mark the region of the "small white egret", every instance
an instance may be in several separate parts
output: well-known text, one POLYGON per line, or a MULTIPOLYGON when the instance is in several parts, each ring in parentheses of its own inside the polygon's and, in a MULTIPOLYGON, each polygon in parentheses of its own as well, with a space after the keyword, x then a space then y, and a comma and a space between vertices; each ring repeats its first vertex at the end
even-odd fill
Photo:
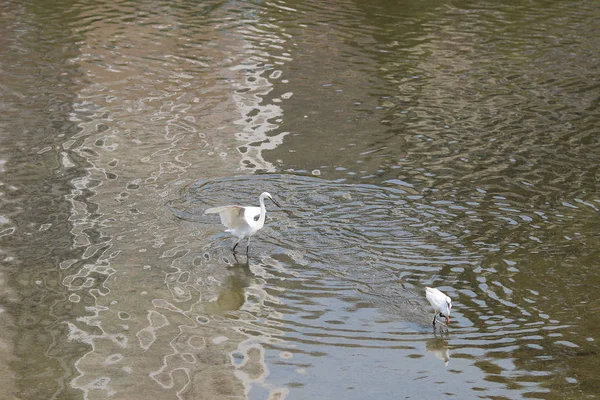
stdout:
POLYGON ((445 318, 446 325, 448 325, 450 321, 449 317, 452 305, 451 302, 451 298, 446 295, 442 292, 436 288, 426 287, 426 297, 434 309, 435 314, 433 321, 433 325, 435 328, 436 320, 438 315, 445 318))
POLYGON ((268 197, 276 206, 281 207, 268 192, 263 192, 259 198, 260 207, 231 205, 211 208, 205 210, 204 214, 219 214, 223 225, 229 229, 225 230, 239 239, 233 247, 234 254, 236 248, 243 238, 247 237, 248 239, 246 254, 248 254, 249 249, 250 239, 254 234, 264 226, 266 215, 266 210, 264 200, 268 197))

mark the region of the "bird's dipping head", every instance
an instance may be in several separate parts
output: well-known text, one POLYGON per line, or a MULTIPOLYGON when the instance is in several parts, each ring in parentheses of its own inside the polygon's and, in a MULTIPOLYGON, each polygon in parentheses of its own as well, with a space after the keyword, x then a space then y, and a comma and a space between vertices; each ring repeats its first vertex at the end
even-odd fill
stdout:
POLYGON ((439 315, 440 317, 445 319, 445 322, 447 326, 450 322, 450 320, 449 316, 442 313, 439 313, 439 315))
POLYGON ((447 309, 447 313, 445 316, 446 325, 450 323, 450 317, 449 319, 450 312, 452 307, 451 300, 448 296, 446 299, 447 309))

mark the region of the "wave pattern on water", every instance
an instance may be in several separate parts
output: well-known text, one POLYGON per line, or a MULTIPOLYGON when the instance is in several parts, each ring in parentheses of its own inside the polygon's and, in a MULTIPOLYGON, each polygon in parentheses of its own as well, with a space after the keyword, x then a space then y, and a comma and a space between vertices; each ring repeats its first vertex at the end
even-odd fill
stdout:
POLYGON ((18 383, 30 397, 38 393, 93 398, 392 398, 401 393, 416 398, 445 396, 490 398, 596 396, 597 322, 594 296, 598 283, 597 108, 597 6, 591 2, 501 4, 497 3, 381 2, 170 2, 103 3, 83 1, 71 6, 8 3, 12 14, 0 40, 2 111, 12 120, 1 139, 8 151, 0 160, 3 193, 0 238, 11 249, 2 255, 6 290, 2 318, 25 335, 10 338, 19 344, 18 383), (215 218, 202 215, 207 206, 252 201, 263 189, 281 197, 285 210, 269 210, 268 224, 253 241, 250 260, 231 255, 232 242, 215 218), (430 308, 422 297, 424 285, 438 286, 455 299, 449 335, 433 335, 430 308), (256 174, 226 179, 218 177, 283 169, 290 174, 256 174), (29 384, 50 371, 55 374, 41 386, 29 384))
MULTIPOLYGON (((253 242, 253 254, 271 254, 272 262, 259 257, 273 272, 264 289, 282 299, 276 310, 282 315, 267 323, 278 325, 286 342, 270 347, 288 355, 285 364, 303 371, 307 364, 314 368, 322 362, 310 357, 340 357, 351 348, 366 351, 389 350, 410 361, 423 358, 423 353, 430 351, 460 374, 484 373, 490 385, 484 389, 480 381, 471 388, 509 396, 511 389, 523 394, 546 393, 542 385, 556 372, 542 367, 534 377, 530 370, 531 363, 548 363, 547 345, 558 346, 574 353, 583 351, 577 327, 562 322, 563 313, 558 309, 554 316, 543 313, 547 299, 541 292, 560 294, 551 281, 547 286, 543 279, 525 291, 515 286, 514 279, 538 274, 538 265, 530 265, 531 258, 522 259, 522 254, 544 252, 543 239, 532 240, 536 224, 549 224, 569 235, 570 226, 562 214, 547 215, 535 209, 521 211, 501 198, 482 211, 456 201, 433 201, 421 196, 412 196, 395 188, 340 183, 293 175, 257 175, 199 182, 186 188, 181 198, 170 203, 171 210, 182 219, 208 224, 217 222, 201 214, 204 209, 217 204, 240 203, 263 190, 273 193, 285 204, 283 211, 269 210, 267 226, 253 242), (453 297, 454 307, 450 336, 446 340, 429 342, 431 314, 422 296, 423 285, 439 286, 453 297), (489 241, 490 237, 507 237, 506 232, 493 232, 484 237, 475 232, 480 221, 488 215, 511 227, 511 221, 531 222, 534 227, 523 237, 509 237, 513 242, 502 244, 489 241), (493 253, 501 253, 504 259, 495 260, 493 253)), ((215 237, 220 252, 230 252, 231 240, 227 233, 215 237)), ((365 372, 354 366, 353 373, 359 376, 365 372)))

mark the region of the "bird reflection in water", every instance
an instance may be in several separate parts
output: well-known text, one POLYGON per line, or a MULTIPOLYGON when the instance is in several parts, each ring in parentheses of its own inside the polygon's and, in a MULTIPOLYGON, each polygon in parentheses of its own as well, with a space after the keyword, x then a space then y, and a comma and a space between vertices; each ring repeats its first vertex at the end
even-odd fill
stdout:
POLYGON ((239 310, 244 304, 246 300, 246 288, 250 286, 255 279, 250 269, 249 263, 249 259, 245 257, 241 258, 242 263, 234 254, 234 262, 227 267, 230 274, 223 283, 221 292, 220 292, 216 301, 216 305, 221 312, 239 310))
POLYGON ((426 346, 427 351, 432 352, 435 357, 443 361, 446 366, 448 365, 450 358, 450 354, 447 341, 443 339, 439 338, 435 338, 427 341, 426 346))

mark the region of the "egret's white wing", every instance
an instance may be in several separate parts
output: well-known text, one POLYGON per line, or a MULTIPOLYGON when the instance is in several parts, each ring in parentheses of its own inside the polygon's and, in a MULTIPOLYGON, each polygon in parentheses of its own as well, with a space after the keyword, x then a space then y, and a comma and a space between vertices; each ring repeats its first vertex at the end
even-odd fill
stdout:
POLYGON ((229 206, 225 206, 210 208, 204 211, 205 214, 219 214, 221 219, 221 223, 226 227, 233 230, 247 227, 248 225, 245 218, 245 209, 247 208, 240 206, 233 205, 229 206))
POLYGON ((450 310, 449 308, 451 303, 451 299, 437 288, 426 287, 426 297, 436 312, 439 311, 447 315, 449 314, 450 310))
POLYGON ((439 290, 433 288, 427 287, 426 288, 426 297, 429 302, 433 305, 436 303, 436 292, 439 292, 439 290))
POLYGON ((445 296, 442 292, 435 288, 426 287, 426 297, 427 299, 434 308, 434 309, 439 310, 441 309, 441 306, 445 300, 445 296))

